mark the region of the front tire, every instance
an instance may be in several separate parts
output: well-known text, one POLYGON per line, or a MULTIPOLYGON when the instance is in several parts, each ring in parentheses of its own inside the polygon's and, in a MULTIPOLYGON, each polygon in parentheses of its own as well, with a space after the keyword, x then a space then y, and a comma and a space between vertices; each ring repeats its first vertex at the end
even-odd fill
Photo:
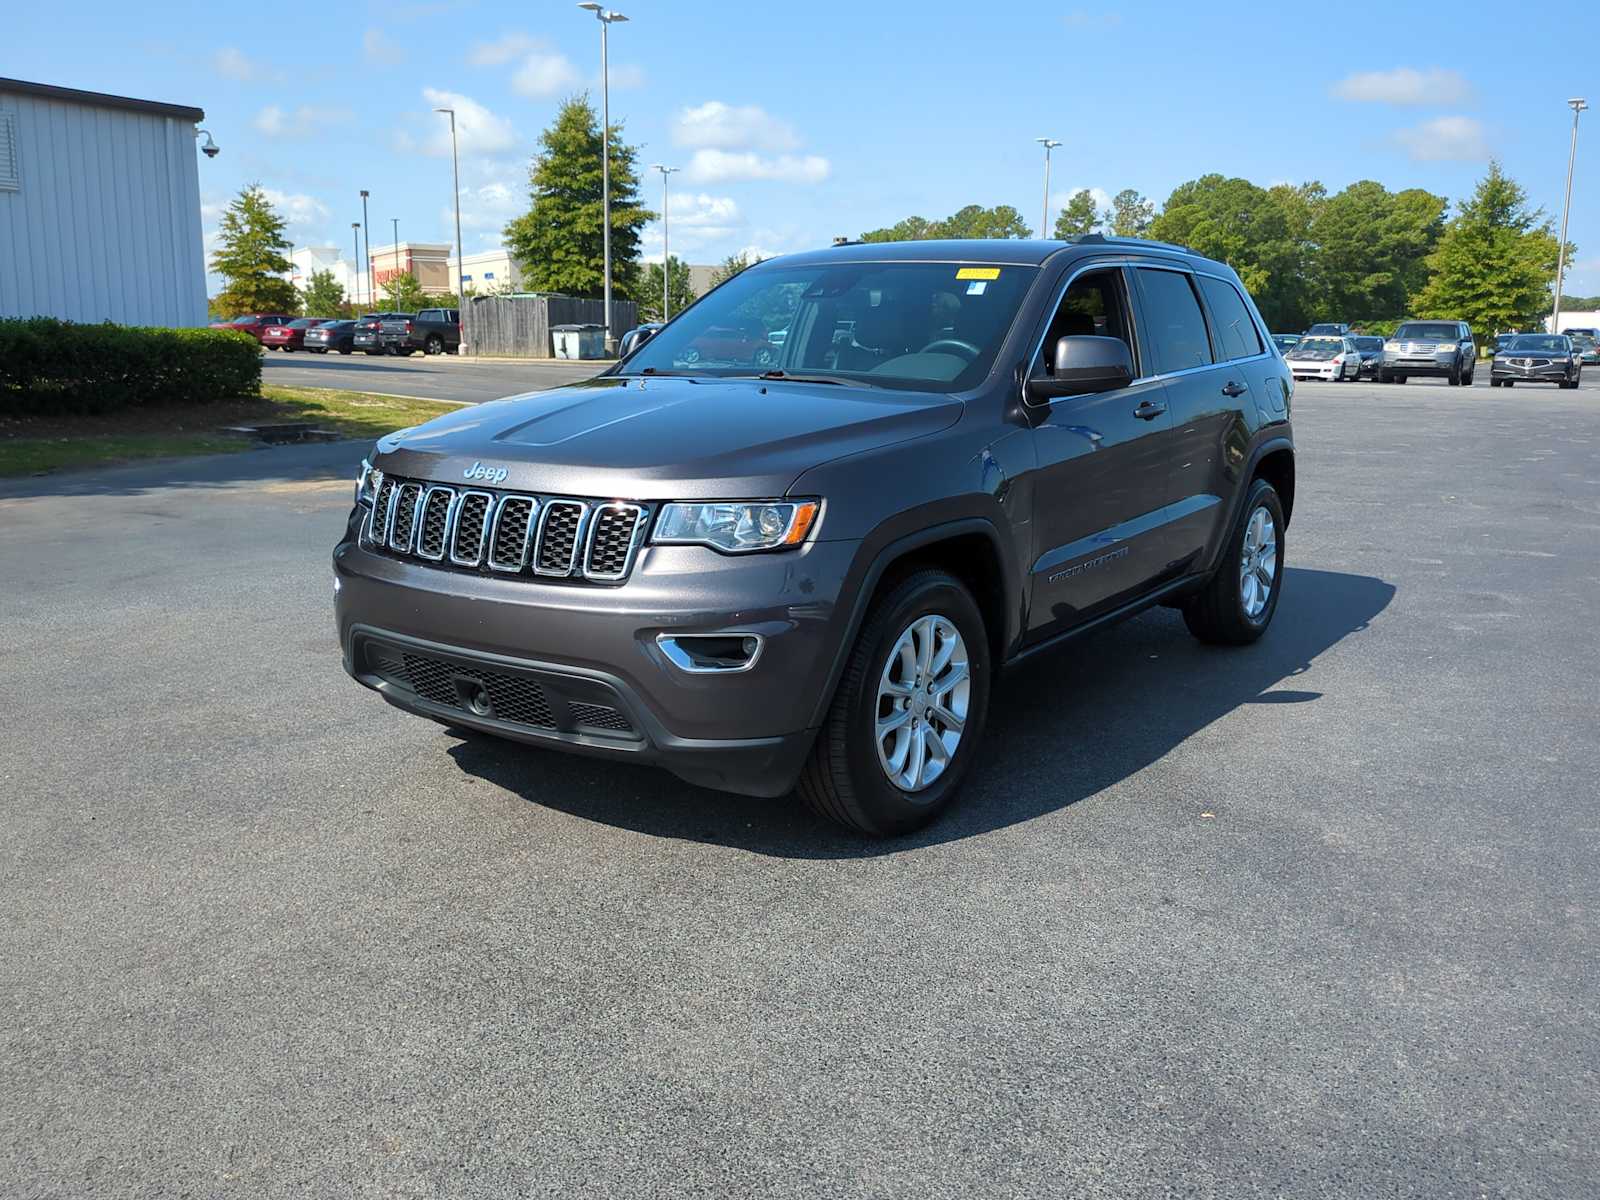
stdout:
POLYGON ((906 577, 875 603, 854 644, 833 702, 797 784, 801 796, 814 812, 855 831, 880 838, 908 833, 934 820, 951 802, 972 762, 985 725, 992 669, 983 615, 965 585, 943 570, 925 569, 906 577))
POLYGON ((437 335, 430 335, 427 339, 425 345, 425 353, 430 356, 435 356, 440 355, 443 351, 444 346, 442 338, 437 335))
POLYGON ((1183 608, 1183 617, 1190 632, 1201 641, 1216 644, 1244 645, 1256 641, 1270 624, 1282 592, 1285 520, 1279 496, 1265 479, 1256 479, 1251 485, 1241 517, 1225 546, 1221 563, 1207 584, 1183 608))

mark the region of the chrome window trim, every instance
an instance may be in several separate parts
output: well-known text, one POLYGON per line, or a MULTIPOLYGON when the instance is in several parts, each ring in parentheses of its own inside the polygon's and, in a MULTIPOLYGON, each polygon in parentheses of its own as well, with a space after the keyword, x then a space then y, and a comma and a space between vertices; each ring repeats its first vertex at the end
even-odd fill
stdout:
MULTIPOLYGON (((1025 387, 1030 376, 1028 371, 1041 353, 1052 322, 1067 291, 1080 276, 1091 271, 1122 268, 1137 265, 1134 259, 1123 256, 1114 258, 1100 258, 1081 263, 1076 269, 1071 270, 1057 288, 1051 301, 1045 310, 1043 324, 1031 353, 1026 357, 1023 369, 1025 387)), ((1132 296, 1124 296, 1131 303, 1128 315, 1135 325, 1133 332, 1135 340, 1134 350, 1136 357, 1143 359, 1137 330, 1138 316, 1132 309, 1132 296)), ((1155 376, 1139 375, 1132 382, 1137 384, 1155 376)), ((1073 397, 1059 397, 1044 403, 1048 404, 1073 397)), ((1124 281, 1124 290, 1126 294, 1128 284, 1124 281)))
POLYGON ((402 554, 410 554, 415 541, 416 527, 416 504, 420 502, 423 486, 419 481, 406 481, 397 485, 391 500, 387 528, 388 538, 386 544, 388 548, 402 554), (411 523, 406 544, 397 544, 395 537, 396 528, 400 511, 400 505, 409 488, 415 490, 411 523))
POLYGON ((626 578, 631 570, 633 560, 642 541, 642 532, 648 528, 647 512, 642 504, 624 501, 613 501, 594 507, 588 518, 586 535, 583 539, 581 569, 583 577, 592 580, 613 582, 626 578), (589 567, 595 534, 599 527, 598 515, 607 510, 632 511, 635 515, 635 520, 621 569, 613 574, 593 571, 589 567))
POLYGON ((586 560, 584 555, 592 506, 581 500, 562 497, 550 500, 539 517, 537 536, 534 540, 535 552, 532 557, 533 570, 536 575, 548 577, 572 577, 586 560), (575 505, 579 508, 578 521, 574 534, 573 546, 567 567, 563 570, 542 568, 539 564, 539 550, 543 546, 545 527, 552 507, 557 504, 575 505))
POLYGON ((508 493, 501 496, 494 508, 494 522, 486 562, 492 571, 505 574, 521 573, 527 567, 530 546, 535 544, 534 531, 536 525, 541 519, 541 505, 538 497, 520 493, 508 493), (508 502, 514 500, 527 500, 531 507, 517 566, 502 566, 496 563, 495 557, 499 542, 501 522, 508 502))
POLYGON ((497 497, 489 492, 473 489, 465 489, 458 493, 452 517, 449 539, 449 560, 454 566, 477 567, 484 563, 487 546, 497 514, 497 497), (469 560, 456 556, 456 527, 466 500, 474 496, 482 496, 486 501, 483 527, 480 533, 475 557, 469 560))
POLYGON ((452 537, 457 498, 456 490, 451 486, 434 484, 425 488, 418 505, 416 525, 413 538, 416 556, 426 561, 443 562, 452 547, 452 537), (422 528, 433 494, 441 492, 449 496, 445 516, 444 532, 441 541, 440 553, 436 556, 423 552, 422 528))

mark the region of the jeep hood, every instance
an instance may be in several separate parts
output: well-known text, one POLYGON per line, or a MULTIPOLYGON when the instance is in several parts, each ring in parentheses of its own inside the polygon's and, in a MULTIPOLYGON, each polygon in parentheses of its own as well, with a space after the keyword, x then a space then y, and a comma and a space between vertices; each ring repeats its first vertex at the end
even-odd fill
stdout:
POLYGON ((677 498, 748 498, 782 494, 804 472, 833 459, 932 434, 952 425, 962 413, 962 402, 947 395, 745 378, 620 377, 596 379, 551 391, 532 393, 464 408, 380 440, 374 465, 394 474, 463 486, 475 465, 507 472, 498 489, 649 500, 677 498))

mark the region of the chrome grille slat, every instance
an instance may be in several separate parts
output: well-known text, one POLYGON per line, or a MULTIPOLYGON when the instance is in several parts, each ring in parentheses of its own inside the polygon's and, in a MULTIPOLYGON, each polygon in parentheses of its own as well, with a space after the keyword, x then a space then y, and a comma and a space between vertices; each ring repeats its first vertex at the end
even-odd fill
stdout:
POLYGON ((475 567, 482 563, 491 527, 491 517, 496 500, 492 494, 481 491, 463 491, 458 498, 454 524, 451 533, 451 562, 457 565, 475 567))
POLYGON ((510 573, 522 572, 527 563, 529 546, 539 505, 534 497, 523 495, 505 495, 496 509, 488 561, 490 568, 496 571, 510 573))
POLYGON ((603 585, 618 585, 627 579, 648 534, 653 505, 629 501, 606 501, 467 488, 383 475, 374 495, 374 504, 360 529, 367 548, 452 569, 468 569, 508 576, 538 576, 603 585))
POLYGON ((580 501, 554 500, 548 503, 540 520, 537 551, 534 561, 534 569, 537 574, 552 576, 571 576, 577 568, 583 528, 590 507, 580 501))

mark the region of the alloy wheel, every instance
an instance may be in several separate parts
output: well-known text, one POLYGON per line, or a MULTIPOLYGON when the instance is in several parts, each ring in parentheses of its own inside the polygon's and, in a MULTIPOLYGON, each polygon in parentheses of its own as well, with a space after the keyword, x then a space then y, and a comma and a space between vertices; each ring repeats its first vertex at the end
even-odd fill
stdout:
POLYGON ((943 615, 931 614, 917 618, 897 638, 881 673, 874 713, 876 745, 879 763, 890 781, 903 792, 914 793, 930 787, 949 767, 960 743, 968 715, 971 687, 967 647, 956 625, 943 615))
POLYGON ((1254 622, 1260 619, 1268 604, 1276 578, 1277 562, 1277 533, 1273 517, 1265 506, 1258 506, 1251 515, 1245 531, 1240 563, 1240 602, 1246 617, 1254 622))

